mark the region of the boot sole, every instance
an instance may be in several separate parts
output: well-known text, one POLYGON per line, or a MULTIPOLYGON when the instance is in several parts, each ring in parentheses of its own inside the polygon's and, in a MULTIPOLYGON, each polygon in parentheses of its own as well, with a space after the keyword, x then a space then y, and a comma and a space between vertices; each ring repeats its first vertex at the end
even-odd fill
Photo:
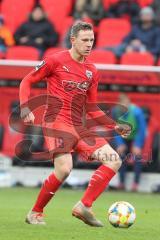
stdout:
POLYGON ((46 225, 46 223, 40 224, 32 224, 28 219, 27 217, 25 220, 25 223, 33 225, 46 225))
POLYGON ((73 211, 72 213, 72 217, 73 216, 81 220, 82 221, 86 224, 92 227, 103 227, 101 226, 94 225, 91 223, 78 212, 77 211, 73 211))

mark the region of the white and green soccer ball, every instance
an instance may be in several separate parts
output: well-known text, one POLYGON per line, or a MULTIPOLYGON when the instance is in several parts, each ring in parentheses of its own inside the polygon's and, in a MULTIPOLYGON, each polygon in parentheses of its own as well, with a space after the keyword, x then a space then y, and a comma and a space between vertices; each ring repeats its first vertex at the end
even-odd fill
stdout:
POLYGON ((114 227, 123 228, 127 228, 131 226, 135 222, 136 216, 135 210, 133 206, 129 203, 124 201, 118 201, 120 202, 116 202, 111 205, 108 211, 108 219, 112 226, 113 225, 114 227))

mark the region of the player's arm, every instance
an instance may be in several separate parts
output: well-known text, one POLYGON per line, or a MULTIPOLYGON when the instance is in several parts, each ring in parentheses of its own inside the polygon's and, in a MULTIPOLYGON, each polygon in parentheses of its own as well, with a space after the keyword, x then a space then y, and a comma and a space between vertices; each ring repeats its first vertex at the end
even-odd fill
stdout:
POLYGON ((39 65, 35 67, 35 69, 30 72, 27 76, 25 76, 21 82, 20 87, 19 94, 21 110, 21 118, 23 118, 24 122, 30 123, 34 123, 34 119, 35 119, 34 115, 30 110, 28 106, 28 102, 31 90, 31 88, 32 84, 40 81, 44 79, 49 75, 51 71, 51 67, 48 61, 47 60, 43 60, 39 65))
POLYGON ((93 120, 89 121, 89 127, 95 126, 95 121, 98 122, 99 125, 102 125, 108 129, 108 128, 113 129, 119 134, 123 136, 123 137, 127 137, 131 132, 131 127, 126 124, 119 124, 114 121, 111 117, 106 115, 97 105, 97 96, 98 80, 99 78, 98 73, 97 76, 95 78, 91 88, 90 88, 88 92, 87 107, 87 113, 91 118, 93 120))

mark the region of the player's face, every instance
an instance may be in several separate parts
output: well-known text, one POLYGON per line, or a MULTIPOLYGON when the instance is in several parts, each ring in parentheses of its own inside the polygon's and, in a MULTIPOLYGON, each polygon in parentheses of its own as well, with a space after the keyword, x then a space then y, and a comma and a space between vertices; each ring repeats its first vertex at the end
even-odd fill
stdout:
POLYGON ((88 56, 89 55, 93 45, 94 41, 94 32, 91 30, 80 30, 78 33, 77 37, 72 38, 72 45, 73 47, 79 55, 86 56, 88 56))

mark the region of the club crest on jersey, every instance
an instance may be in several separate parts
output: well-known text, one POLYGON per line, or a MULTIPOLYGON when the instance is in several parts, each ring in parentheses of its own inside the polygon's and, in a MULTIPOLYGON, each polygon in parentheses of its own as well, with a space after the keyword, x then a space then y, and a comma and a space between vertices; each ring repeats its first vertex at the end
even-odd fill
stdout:
POLYGON ((87 70, 86 71, 86 75, 88 79, 91 79, 93 75, 91 71, 87 70))
POLYGON ((36 71, 40 69, 41 67, 45 65, 45 61, 44 60, 40 62, 35 68, 36 71))

